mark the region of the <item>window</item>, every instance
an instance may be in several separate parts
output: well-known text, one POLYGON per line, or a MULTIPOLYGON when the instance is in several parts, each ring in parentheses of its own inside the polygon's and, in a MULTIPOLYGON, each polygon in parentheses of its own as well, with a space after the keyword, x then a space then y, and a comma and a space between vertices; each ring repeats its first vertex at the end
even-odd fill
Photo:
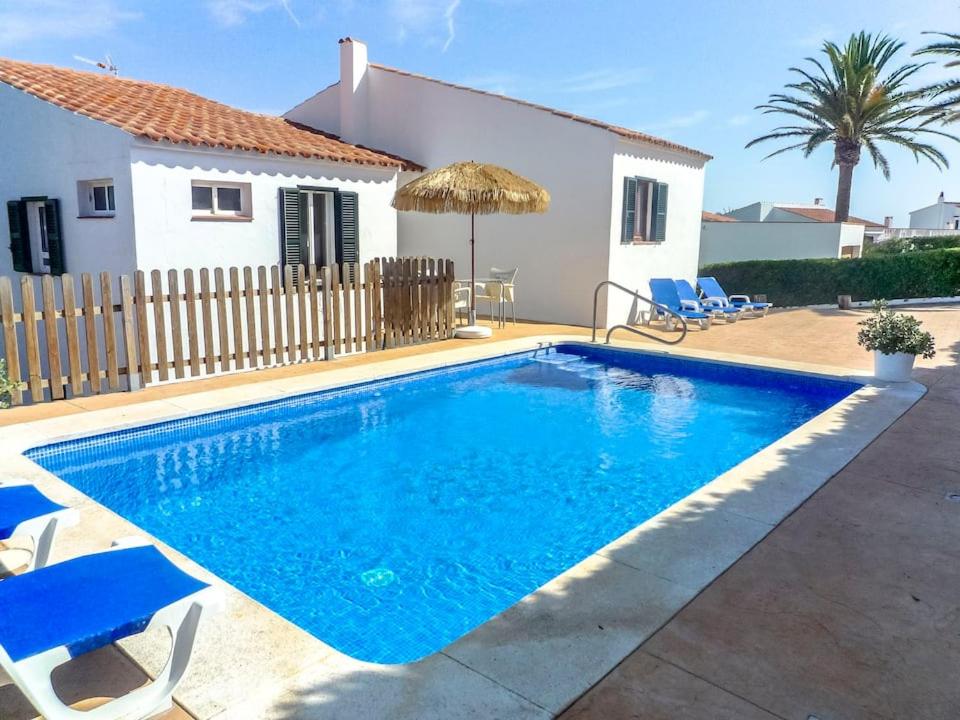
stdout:
POLYGON ((116 209, 114 187, 112 179, 99 179, 97 180, 86 180, 78 182, 78 205, 80 217, 114 217, 116 209))
POLYGON ((191 186, 193 219, 251 219, 251 187, 249 183, 220 183, 201 181, 193 181, 191 186))
POLYGON ((59 200, 45 197, 27 197, 7 202, 10 244, 14 270, 20 272, 61 274, 65 271, 59 200))
POLYGON ((281 262, 285 265, 314 264, 359 263, 359 205, 357 193, 332 188, 302 187, 279 188, 279 206, 281 230, 281 262))
POLYGON ((663 242, 666 238, 666 226, 668 187, 666 183, 662 183, 650 178, 634 177, 625 177, 624 181, 621 243, 626 244, 656 242, 663 242))

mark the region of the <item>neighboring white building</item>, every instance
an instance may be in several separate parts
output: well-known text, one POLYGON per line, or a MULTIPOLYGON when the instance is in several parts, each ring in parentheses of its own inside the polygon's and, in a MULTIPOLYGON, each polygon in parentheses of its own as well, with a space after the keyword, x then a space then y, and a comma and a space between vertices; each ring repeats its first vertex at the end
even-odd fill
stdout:
MULTIPOLYGON (((724 215, 741 221, 774 223, 789 222, 804 222, 835 223, 835 211, 823 205, 822 198, 816 198, 812 204, 761 201, 724 213, 724 215)), ((875 240, 881 237, 892 218, 887 218, 883 224, 853 216, 849 216, 847 223, 863 226, 863 233, 866 239, 875 240)))
POLYGON ((918 229, 941 230, 960 230, 960 201, 945 201, 943 192, 941 192, 936 203, 909 213, 909 227, 918 229))
POLYGON ((396 213, 389 205, 401 170, 417 170, 420 166, 390 155, 358 147, 279 118, 241 111, 170 86, 0 59, 0 147, 3 159, 0 194, 6 206, 10 252, 0 252, 0 274, 110 271, 115 274, 154 269, 271 265, 280 262, 362 261, 375 256, 397 254, 396 213))
MULTIPOLYGON (((706 154, 649 135, 537 105, 369 63, 365 44, 347 38, 340 42, 340 80, 286 113, 285 118, 340 136, 347 142, 385 149, 433 168, 457 161, 472 160, 502 165, 546 187, 553 200, 545 215, 477 217, 477 271, 482 277, 491 266, 519 268, 517 299, 519 317, 537 320, 589 324, 594 287, 607 278, 648 294, 648 278, 662 276, 693 278, 696 273, 706 154)), ((467 276, 469 221, 466 217, 403 213, 399 215, 399 250, 403 254, 453 257, 460 277, 467 276)), ((601 306, 600 323, 624 322, 633 304, 630 297, 613 293, 609 307, 601 306)))
POLYGON ((703 266, 715 263, 755 260, 770 260, 860 257, 864 240, 863 226, 858 224, 799 221, 785 222, 736 221, 729 217, 721 216, 722 220, 712 213, 705 213, 702 220, 699 266, 703 266))

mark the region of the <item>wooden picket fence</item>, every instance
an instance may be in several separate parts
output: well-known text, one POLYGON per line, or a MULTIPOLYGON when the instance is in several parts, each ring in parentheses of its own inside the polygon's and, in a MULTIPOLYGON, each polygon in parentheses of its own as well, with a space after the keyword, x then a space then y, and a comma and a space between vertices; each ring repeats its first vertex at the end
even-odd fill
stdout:
POLYGON ((152 383, 301 362, 332 359, 343 353, 370 352, 453 337, 455 326, 453 297, 454 273, 452 260, 419 258, 379 258, 362 265, 355 263, 326 266, 286 266, 171 270, 120 276, 116 285, 108 272, 80 275, 79 290, 72 275, 40 277, 39 308, 34 276, 20 276, 17 303, 10 277, 0 277, 1 358, 6 359, 8 377, 22 385, 10 395, 13 405, 124 390, 135 390, 152 383))

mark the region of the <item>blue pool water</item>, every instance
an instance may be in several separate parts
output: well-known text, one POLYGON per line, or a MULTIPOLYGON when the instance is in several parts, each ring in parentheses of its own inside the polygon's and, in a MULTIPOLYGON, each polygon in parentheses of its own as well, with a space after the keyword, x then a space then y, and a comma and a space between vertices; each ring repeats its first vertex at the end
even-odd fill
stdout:
POLYGON ((411 661, 439 650, 636 525, 659 512, 857 389, 854 384, 578 345, 572 345, 173 422, 34 449, 27 454, 39 464, 221 576, 236 587, 339 650, 360 659, 388 664, 411 661))

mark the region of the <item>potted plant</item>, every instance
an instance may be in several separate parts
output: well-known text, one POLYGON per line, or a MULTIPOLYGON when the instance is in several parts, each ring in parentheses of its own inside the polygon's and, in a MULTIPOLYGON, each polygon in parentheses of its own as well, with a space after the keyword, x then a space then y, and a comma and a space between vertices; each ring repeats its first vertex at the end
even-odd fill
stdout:
POLYGON ((858 343, 867 350, 874 352, 874 374, 877 379, 896 382, 904 382, 910 379, 914 362, 917 355, 930 359, 935 355, 934 340, 930 333, 920 329, 921 323, 915 317, 894 312, 889 308, 884 300, 874 302, 873 316, 859 323, 858 343))

